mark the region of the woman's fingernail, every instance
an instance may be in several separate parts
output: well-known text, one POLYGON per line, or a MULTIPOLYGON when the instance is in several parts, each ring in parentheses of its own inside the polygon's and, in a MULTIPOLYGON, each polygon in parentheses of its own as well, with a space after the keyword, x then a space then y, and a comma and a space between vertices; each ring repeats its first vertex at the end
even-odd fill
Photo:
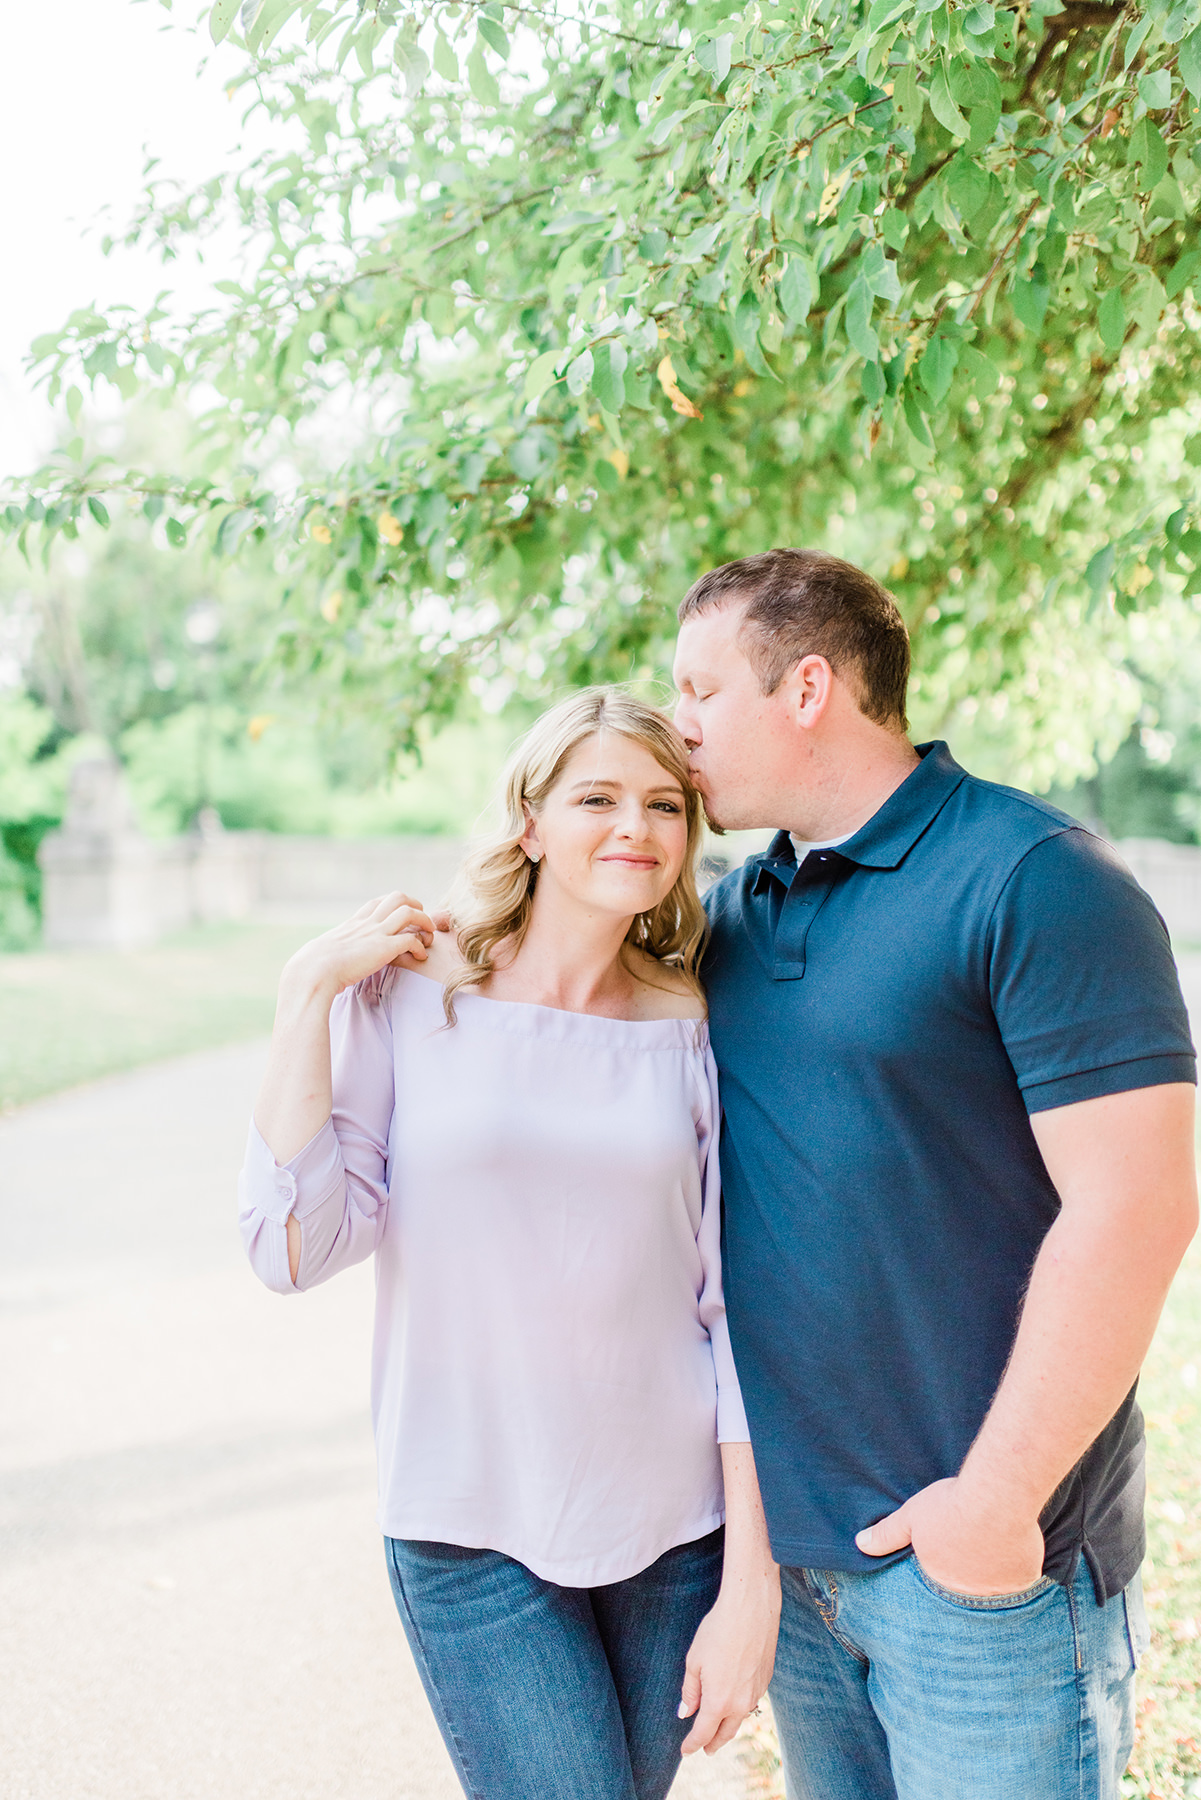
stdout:
POLYGON ((688 1717, 688 1709, 682 1700, 677 1710, 677 1717, 681 1719, 688 1717))

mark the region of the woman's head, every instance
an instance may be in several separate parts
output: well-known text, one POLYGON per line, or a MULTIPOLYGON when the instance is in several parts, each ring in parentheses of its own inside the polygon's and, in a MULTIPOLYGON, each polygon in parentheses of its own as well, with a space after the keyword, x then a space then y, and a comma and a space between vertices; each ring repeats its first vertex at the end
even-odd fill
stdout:
POLYGON ((455 988, 484 981, 493 968, 493 953, 502 942, 520 943, 532 916, 537 882, 597 910, 631 918, 627 941, 653 957, 677 965, 694 983, 705 920, 695 888, 695 863, 704 824, 700 800, 690 780, 686 745, 664 714, 616 689, 593 688, 572 696, 544 714, 515 748, 501 782, 502 823, 466 862, 452 907, 466 968, 447 985, 448 1003, 455 988))

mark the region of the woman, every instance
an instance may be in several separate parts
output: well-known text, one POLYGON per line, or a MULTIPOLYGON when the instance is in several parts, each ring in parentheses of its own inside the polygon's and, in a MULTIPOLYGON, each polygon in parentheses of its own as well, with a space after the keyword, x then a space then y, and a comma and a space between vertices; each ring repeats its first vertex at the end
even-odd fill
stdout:
POLYGON ((762 1694, 771 1675, 779 1597, 725 1323, 720 1283, 716 1090, 696 969, 705 926, 693 879, 702 821, 682 739, 659 713, 614 690, 596 689, 557 705, 525 737, 506 772, 504 827, 468 861, 446 934, 401 894, 381 898, 295 954, 282 976, 276 1028, 243 1173, 242 1224, 253 1266, 271 1288, 295 1292, 374 1252, 378 1272, 373 1387, 382 1525, 397 1609, 465 1793, 489 1800, 662 1800, 684 1752, 721 1747, 762 1694))

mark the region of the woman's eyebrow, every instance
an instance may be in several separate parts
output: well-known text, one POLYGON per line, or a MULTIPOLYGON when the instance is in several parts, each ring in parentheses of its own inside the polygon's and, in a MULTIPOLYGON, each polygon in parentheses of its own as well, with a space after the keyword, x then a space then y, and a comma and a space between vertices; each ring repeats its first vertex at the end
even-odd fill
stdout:
MULTIPOLYGON (((593 791, 600 787, 619 788, 623 785, 618 778, 598 776, 574 784, 569 792, 593 791)), ((664 793, 683 796, 684 790, 678 783, 670 782, 645 790, 650 794, 664 794, 664 793)))

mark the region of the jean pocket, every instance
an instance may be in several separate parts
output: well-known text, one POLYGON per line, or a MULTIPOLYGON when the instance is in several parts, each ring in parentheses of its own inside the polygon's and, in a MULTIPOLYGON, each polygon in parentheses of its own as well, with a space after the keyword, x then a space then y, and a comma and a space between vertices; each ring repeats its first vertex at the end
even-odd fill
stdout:
POLYGON ((914 1574, 927 1591, 944 1602, 968 1611, 1002 1611, 1016 1609, 1030 1604, 1057 1586, 1054 1576, 1044 1575, 1025 1589, 1012 1593, 980 1595, 949 1589, 932 1578, 914 1555, 910 1559, 914 1574))

